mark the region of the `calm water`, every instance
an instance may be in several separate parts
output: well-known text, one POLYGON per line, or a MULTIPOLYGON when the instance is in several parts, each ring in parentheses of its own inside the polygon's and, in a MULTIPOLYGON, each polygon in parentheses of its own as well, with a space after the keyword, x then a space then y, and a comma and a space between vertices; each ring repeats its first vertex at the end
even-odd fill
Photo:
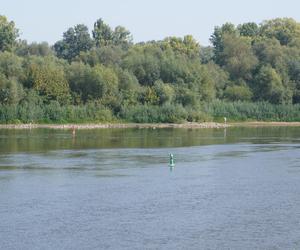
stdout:
POLYGON ((232 128, 226 130, 150 129, 79 130, 74 139, 69 130, 0 130, 0 249, 300 249, 300 128, 232 128), (173 153, 177 164, 173 170, 168 167, 168 153, 173 153))

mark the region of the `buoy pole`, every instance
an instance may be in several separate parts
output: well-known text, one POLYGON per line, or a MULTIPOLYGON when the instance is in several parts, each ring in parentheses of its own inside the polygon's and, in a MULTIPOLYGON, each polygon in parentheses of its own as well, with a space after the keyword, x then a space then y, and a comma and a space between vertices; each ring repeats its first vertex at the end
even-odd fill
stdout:
POLYGON ((174 157, 172 153, 170 153, 169 156, 169 165, 170 167, 174 167, 175 165, 174 161, 174 157))

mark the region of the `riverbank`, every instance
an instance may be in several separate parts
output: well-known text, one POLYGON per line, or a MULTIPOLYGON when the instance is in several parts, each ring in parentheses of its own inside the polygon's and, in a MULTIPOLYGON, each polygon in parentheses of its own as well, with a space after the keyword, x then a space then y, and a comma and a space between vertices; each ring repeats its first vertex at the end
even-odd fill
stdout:
POLYGON ((298 127, 300 126, 300 122, 267 122, 259 121, 255 121, 253 122, 240 122, 230 123, 227 125, 234 127, 288 127, 298 127))
POLYGON ((38 128, 59 129, 101 129, 110 128, 114 129, 121 128, 150 128, 154 129, 159 128, 189 128, 193 129, 202 128, 215 128, 240 127, 279 127, 287 126, 292 127, 292 126, 296 127, 300 126, 300 122, 239 122, 231 123, 223 124, 225 123, 208 122, 198 123, 190 122, 185 123, 176 124, 170 123, 159 123, 161 124, 155 123, 111 123, 103 124, 99 123, 79 124, 0 124, 0 129, 34 129, 38 128))
POLYGON ((37 128, 60 129, 94 129, 117 128, 150 128, 154 129, 159 128, 225 128, 230 126, 229 124, 225 124, 212 122, 194 123, 191 122, 187 123, 178 124, 168 123, 163 123, 159 124, 155 123, 112 123, 103 124, 99 123, 92 124, 94 123, 88 124, 0 124, 0 129, 33 129, 37 128))

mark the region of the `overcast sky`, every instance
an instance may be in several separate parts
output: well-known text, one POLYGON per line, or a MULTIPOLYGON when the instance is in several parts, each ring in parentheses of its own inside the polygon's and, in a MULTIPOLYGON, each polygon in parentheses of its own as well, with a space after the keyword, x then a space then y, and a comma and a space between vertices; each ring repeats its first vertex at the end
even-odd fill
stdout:
POLYGON ((70 27, 80 23, 86 24, 91 31, 94 22, 100 17, 113 28, 118 25, 125 26, 133 35, 135 42, 153 40, 159 40, 169 36, 183 36, 187 34, 191 34, 203 45, 209 45, 209 38, 213 31, 214 26, 221 25, 226 22, 230 22, 237 24, 252 21, 259 23, 264 20, 279 17, 291 17, 300 22, 300 0, 249 0, 245 1, 239 0, 206 0, 208 1, 197 0, 100 0, 0 0, 1 5, 0 14, 6 16, 11 20, 15 21, 17 27, 21 32, 21 38, 30 41, 46 41, 52 44, 62 38, 62 33, 70 27))

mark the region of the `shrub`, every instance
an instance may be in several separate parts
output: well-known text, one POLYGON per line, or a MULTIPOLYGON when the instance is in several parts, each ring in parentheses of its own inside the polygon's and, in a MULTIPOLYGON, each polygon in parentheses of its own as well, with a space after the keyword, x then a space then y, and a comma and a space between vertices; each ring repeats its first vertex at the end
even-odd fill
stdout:
POLYGON ((269 121, 300 121, 300 104, 291 105, 293 104, 277 104, 277 105, 266 102, 250 103, 252 102, 235 102, 231 103, 223 101, 214 101, 216 102, 208 103, 204 104, 204 112, 212 116, 217 120, 221 118, 226 117, 230 120, 246 120, 269 121))

